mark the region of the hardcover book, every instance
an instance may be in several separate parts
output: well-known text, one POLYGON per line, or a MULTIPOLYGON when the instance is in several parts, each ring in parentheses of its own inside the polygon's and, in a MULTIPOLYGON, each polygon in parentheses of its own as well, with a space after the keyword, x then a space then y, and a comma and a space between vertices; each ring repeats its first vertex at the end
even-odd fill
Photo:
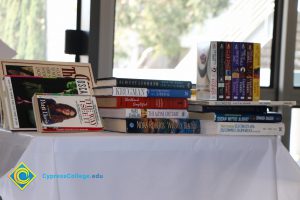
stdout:
POLYGON ((237 114, 229 113, 216 113, 210 112, 212 113, 193 112, 189 112, 189 118, 193 119, 210 120, 217 122, 247 122, 266 123, 273 123, 280 122, 282 121, 282 117, 281 113, 273 112, 268 112, 264 114, 260 114, 236 113, 237 114))
POLYGON ((40 132, 66 132, 73 131, 71 132, 84 131, 99 131, 103 128, 100 116, 98 110, 96 102, 95 97, 82 95, 66 95, 44 94, 35 94, 32 98, 35 119, 37 130, 40 132))
POLYGON ((115 109, 117 108, 99 108, 99 112, 101 116, 101 117, 114 118, 188 118, 188 114, 187 110, 183 109, 145 109, 125 108, 121 108, 115 109))
POLYGON ((252 106, 244 106, 238 105, 234 106, 230 106, 218 105, 220 106, 212 105, 205 105, 189 104, 188 109, 188 111, 197 112, 206 112, 225 113, 231 113, 238 114, 242 113, 255 114, 263 114, 267 113, 270 109, 268 106, 262 105, 252 106))
POLYGON ((200 134, 200 120, 194 119, 180 119, 158 118, 152 118, 154 119, 146 118, 131 118, 121 119, 107 118, 103 118, 103 124, 105 130, 110 131, 128 133, 153 133, 172 134, 185 133, 200 134))
POLYGON ((14 76, 16 77, 5 76, 1 83, 2 96, 1 98, 6 118, 5 120, 8 124, 10 130, 35 130, 35 124, 32 105, 32 96, 36 93, 51 93, 70 94, 91 95, 90 90, 88 86, 88 81, 85 79, 63 78, 51 78, 29 77, 24 77, 14 76))
POLYGON ((113 96, 142 97, 165 97, 184 98, 190 98, 191 96, 191 90, 187 90, 167 89, 162 89, 142 88, 121 87, 105 87, 101 88, 94 88, 94 95, 105 96, 113 96))
POLYGON ((144 79, 123 78, 110 77, 108 78, 100 78, 96 80, 95 88, 96 87, 126 87, 147 88, 166 89, 191 89, 192 85, 191 81, 185 81, 165 80, 144 79))
POLYGON ((36 76, 48 78, 66 77, 80 79, 84 79, 88 80, 89 86, 91 90, 94 86, 94 81, 93 74, 90 63, 66 62, 58 62, 46 61, 28 60, 8 59, 4 59, 0 61, 0 78, 6 75, 31 76, 36 76))
POLYGON ((143 109, 141 108, 164 109, 187 109, 188 105, 188 100, 185 98, 167 98, 163 97, 159 98, 151 97, 120 97, 122 96, 114 97, 108 97, 96 96, 96 98, 97 104, 99 108, 138 108, 143 109))
POLYGON ((214 135, 240 135, 249 136, 254 135, 258 136, 273 135, 277 135, 281 136, 284 135, 285 131, 285 127, 283 122, 271 123, 258 123, 236 122, 216 122, 208 120, 201 120, 201 134, 214 135))

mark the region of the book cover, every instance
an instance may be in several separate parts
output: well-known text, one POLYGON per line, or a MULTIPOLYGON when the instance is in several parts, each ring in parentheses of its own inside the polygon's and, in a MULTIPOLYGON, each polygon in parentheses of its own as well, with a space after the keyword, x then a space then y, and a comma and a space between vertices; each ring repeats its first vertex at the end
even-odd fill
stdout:
POLYGON ((103 118, 104 129, 110 131, 128 133, 150 133, 173 134, 185 133, 196 134, 200 134, 200 120, 194 119, 180 119, 158 118, 151 118, 153 119, 145 118, 138 118, 140 119, 134 118, 118 119, 110 118, 103 118))
POLYGON ((230 42, 226 42, 225 45, 225 61, 224 65, 225 71, 225 85, 224 89, 225 97, 224 99, 227 101, 230 101, 231 99, 231 88, 232 70, 232 58, 231 60, 232 54, 232 43, 230 42))
POLYGON ((202 42, 204 43, 199 43, 197 47, 197 73, 196 94, 196 99, 217 100, 217 43, 218 42, 214 41, 209 43, 202 42))
POLYGON ((239 94, 239 66, 240 48, 240 43, 236 42, 233 42, 232 45, 232 80, 231 84, 232 90, 231 88, 232 94, 232 98, 230 98, 234 101, 238 100, 239 94))
POLYGON ((103 128, 100 116, 98 110, 96 102, 95 97, 82 95, 66 95, 44 94, 35 94, 32 98, 35 119, 37 130, 40 132, 66 132, 70 131, 74 132, 79 131, 99 131, 103 128))
POLYGON ((114 97, 108 97, 96 96, 96 98, 97 104, 99 108, 138 108, 143 109, 141 108, 164 109, 187 109, 188 105, 188 100, 185 98, 176 98, 154 97, 120 97, 122 96, 114 97))
POLYGON ((245 97, 246 101, 252 101, 253 97, 253 43, 246 43, 246 93, 245 97))
POLYGON ((224 67, 225 61, 225 42, 217 42, 217 82, 218 86, 217 95, 217 100, 221 101, 224 100, 225 80, 225 65, 224 67))
POLYGON ((168 80, 164 80, 144 79, 124 78, 110 77, 109 77, 107 78, 98 78, 96 81, 95 87, 126 87, 145 88, 166 89, 191 89, 192 85, 191 81, 184 81, 168 80))
POLYGON ((160 97, 189 98, 191 97, 191 90, 187 90, 167 89, 160 89, 144 88, 140 88, 120 87, 106 87, 108 88, 102 87, 104 88, 94 88, 94 95, 105 96, 121 96, 142 97, 160 97))
POLYGON ((94 79, 93 74, 90 63, 67 62, 40 61, 36 60, 29 60, 7 59, 2 59, 0 62, 1 67, 0 68, 0 77, 7 75, 32 76, 36 76, 48 78, 66 77, 80 79, 84 79, 88 80, 89 86, 91 90, 94 86, 94 79))
POLYGON ((201 134, 214 135, 238 135, 242 136, 242 135, 246 136, 257 135, 255 136, 273 135, 277 135, 281 136, 284 135, 285 131, 285 127, 283 122, 271 123, 258 123, 236 122, 216 122, 208 120, 201 120, 201 134))
POLYGON ((260 58, 261 52, 260 54, 261 48, 261 47, 259 43, 254 43, 253 46, 253 101, 257 101, 260 100, 260 58))
POLYGON ((247 63, 246 61, 247 57, 246 52, 247 51, 246 47, 246 43, 242 42, 240 45, 240 52, 239 69, 239 96, 238 100, 246 100, 246 67, 247 63))
POLYGON ((99 112, 101 116, 101 117, 114 118, 188 118, 188 113, 186 109, 146 109, 126 108, 99 108, 99 112))
POLYGON ((4 105, 5 112, 7 116, 7 120, 9 123, 9 128, 12 130, 35 130, 35 124, 32 105, 32 96, 36 93, 51 93, 70 94, 91 95, 90 90, 88 86, 88 81, 85 79, 63 78, 47 78, 33 77, 5 76, 2 82, 2 102, 4 105))
POLYGON ((266 123, 272 123, 281 122, 282 120, 282 115, 281 113, 273 112, 268 112, 264 114, 259 114, 239 113, 233 114, 235 113, 209 113, 193 112, 189 112, 189 118, 195 119, 210 120, 217 122, 247 122, 266 123))

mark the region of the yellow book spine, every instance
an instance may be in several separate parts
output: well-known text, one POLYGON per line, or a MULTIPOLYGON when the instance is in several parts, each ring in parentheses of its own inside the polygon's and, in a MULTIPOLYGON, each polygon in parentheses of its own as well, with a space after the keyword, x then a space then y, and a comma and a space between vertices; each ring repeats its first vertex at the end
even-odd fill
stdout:
POLYGON ((257 101, 260 100, 260 64, 261 48, 260 43, 254 43, 253 48, 253 101, 257 101))

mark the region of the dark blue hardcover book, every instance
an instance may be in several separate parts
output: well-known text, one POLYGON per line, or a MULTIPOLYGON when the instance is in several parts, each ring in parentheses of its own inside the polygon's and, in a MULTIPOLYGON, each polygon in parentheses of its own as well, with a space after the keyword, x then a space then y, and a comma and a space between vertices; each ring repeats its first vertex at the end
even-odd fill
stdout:
POLYGON ((199 119, 179 119, 157 118, 152 119, 148 118, 129 118, 123 119, 107 118, 103 118, 103 124, 105 130, 112 131, 128 133, 148 133, 177 134, 181 133, 188 134, 200 134, 201 123, 199 119))
POLYGON ((242 114, 238 114, 216 113, 215 116, 215 121, 218 122, 253 122, 270 123, 281 122, 282 120, 282 115, 281 113, 271 112, 267 112, 269 113, 261 114, 247 114, 249 113, 242 114))
POLYGON ((233 42, 232 49, 232 99, 233 101, 237 101, 239 98, 239 66, 240 48, 240 43, 236 42, 233 42))
POLYGON ((96 80, 96 87, 126 87, 147 88, 168 89, 191 89, 192 85, 191 81, 185 81, 169 80, 165 80, 145 79, 125 78, 107 77, 109 78, 100 78, 96 80))
POLYGON ((228 113, 239 114, 243 113, 252 114, 264 114, 266 113, 271 109, 267 106, 211 106, 203 105, 189 104, 188 109, 189 111, 198 112, 205 112, 224 113, 228 113))

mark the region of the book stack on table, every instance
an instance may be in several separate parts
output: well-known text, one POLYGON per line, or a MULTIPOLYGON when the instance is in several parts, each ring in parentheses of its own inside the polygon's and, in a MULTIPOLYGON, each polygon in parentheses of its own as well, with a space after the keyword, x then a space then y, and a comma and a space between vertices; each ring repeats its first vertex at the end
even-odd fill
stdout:
POLYGON ((117 78, 112 77, 110 78, 97 79, 94 91, 99 109, 100 116, 102 117, 104 128, 105 130, 112 131, 130 133, 200 133, 200 119, 189 119, 187 110, 188 106, 188 100, 191 96, 191 91, 192 83, 188 81, 156 80, 148 79, 139 79, 117 78))

